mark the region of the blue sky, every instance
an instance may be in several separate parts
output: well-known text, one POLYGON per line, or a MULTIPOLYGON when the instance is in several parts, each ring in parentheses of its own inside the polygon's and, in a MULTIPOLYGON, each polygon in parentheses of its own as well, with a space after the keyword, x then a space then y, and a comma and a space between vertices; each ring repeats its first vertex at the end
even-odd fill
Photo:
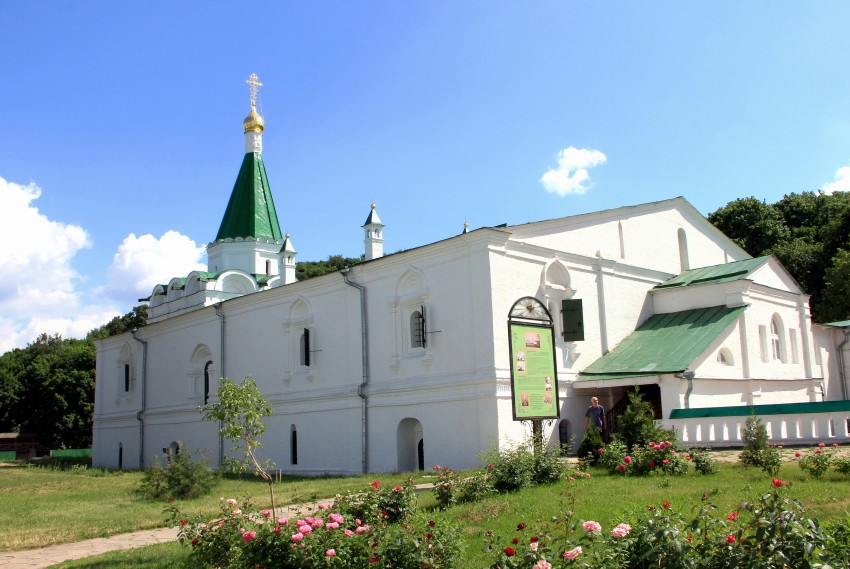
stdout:
POLYGON ((265 119, 264 158, 283 230, 289 232, 301 260, 322 260, 333 254, 357 256, 363 252, 362 226, 373 200, 385 227, 385 250, 391 252, 444 239, 470 227, 534 221, 684 195, 704 215, 739 197, 754 196, 772 203, 791 191, 850 189, 850 2, 593 2, 365 1, 351 2, 0 2, 0 333, 0 351, 27 344, 43 331, 75 337, 131 308, 153 285, 206 264, 203 247, 215 236, 245 149, 241 123, 249 110, 248 75, 254 71, 261 79, 260 110, 265 119))

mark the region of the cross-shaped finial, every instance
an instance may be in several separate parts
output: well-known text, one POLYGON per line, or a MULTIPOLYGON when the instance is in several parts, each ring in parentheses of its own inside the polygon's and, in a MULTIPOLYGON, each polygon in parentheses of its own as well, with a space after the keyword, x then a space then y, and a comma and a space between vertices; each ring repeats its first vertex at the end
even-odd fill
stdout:
POLYGON ((263 84, 259 82, 258 77, 255 73, 252 73, 246 82, 249 86, 250 90, 251 104, 252 108, 256 106, 257 94, 260 88, 263 84))

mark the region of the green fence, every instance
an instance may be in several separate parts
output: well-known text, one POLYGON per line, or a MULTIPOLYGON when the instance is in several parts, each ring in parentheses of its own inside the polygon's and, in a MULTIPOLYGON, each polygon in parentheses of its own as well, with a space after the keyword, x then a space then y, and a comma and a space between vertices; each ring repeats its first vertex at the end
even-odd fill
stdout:
POLYGON ((92 457, 92 448, 86 449, 66 449, 50 450, 50 457, 92 457))
POLYGON ((0 461, 15 461, 16 459, 16 452, 14 451, 0 451, 0 461))

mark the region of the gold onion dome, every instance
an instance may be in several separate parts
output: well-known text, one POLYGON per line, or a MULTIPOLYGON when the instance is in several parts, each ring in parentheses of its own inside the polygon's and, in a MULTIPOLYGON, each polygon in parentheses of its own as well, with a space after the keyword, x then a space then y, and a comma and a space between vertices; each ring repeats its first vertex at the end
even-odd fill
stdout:
POLYGON ((252 131, 263 132, 264 128, 264 120, 262 116, 258 114, 254 105, 252 105, 251 111, 243 122, 244 132, 252 131))

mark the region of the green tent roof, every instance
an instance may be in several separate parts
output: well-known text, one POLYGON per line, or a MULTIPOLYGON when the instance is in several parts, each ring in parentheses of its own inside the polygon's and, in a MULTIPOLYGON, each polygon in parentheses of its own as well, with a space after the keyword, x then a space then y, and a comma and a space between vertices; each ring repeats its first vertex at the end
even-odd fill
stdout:
POLYGON ((694 284, 727 282, 739 280, 745 278, 756 269, 761 266, 768 260, 769 255, 756 258, 706 267, 686 271, 656 286, 655 289, 685 286, 694 284))
POLYGON ((826 326, 836 327, 841 328, 846 327, 850 327, 850 320, 844 320, 846 321, 842 321, 823 324, 826 326))
POLYGON ((257 153, 250 152, 245 154, 239 173, 217 235, 216 241, 231 238, 264 238, 279 241, 282 236, 262 157, 257 153))
POLYGON ((612 350, 591 364, 580 373, 579 380, 613 379, 684 372, 698 356, 704 352, 715 339, 735 322, 747 306, 735 307, 718 306, 671 313, 653 315, 612 350))

